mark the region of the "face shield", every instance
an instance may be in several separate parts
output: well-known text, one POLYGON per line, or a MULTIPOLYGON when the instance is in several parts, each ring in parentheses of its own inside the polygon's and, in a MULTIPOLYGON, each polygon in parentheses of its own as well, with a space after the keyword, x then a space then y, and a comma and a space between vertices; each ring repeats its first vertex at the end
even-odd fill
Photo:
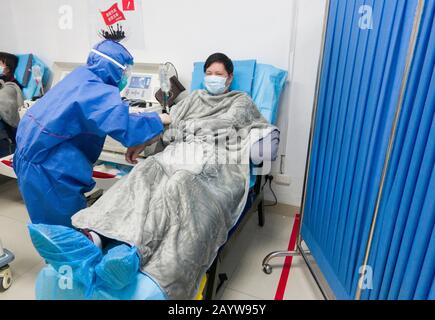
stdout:
POLYGON ((125 70, 123 72, 121 80, 118 86, 119 90, 121 91, 126 87, 128 83, 128 79, 131 77, 132 69, 132 65, 127 65, 125 70))
POLYGON ((132 65, 124 65, 120 63, 111 57, 95 49, 93 49, 90 51, 110 61, 123 70, 122 77, 120 82, 118 86, 121 92, 124 88, 125 88, 131 75, 132 69, 132 65))

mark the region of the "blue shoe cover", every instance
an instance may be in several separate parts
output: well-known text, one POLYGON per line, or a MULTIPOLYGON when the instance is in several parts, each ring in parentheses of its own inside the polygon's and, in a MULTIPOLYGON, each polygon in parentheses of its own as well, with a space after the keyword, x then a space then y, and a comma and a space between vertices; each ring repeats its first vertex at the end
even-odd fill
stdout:
POLYGON ((41 256, 48 264, 52 265, 54 269, 58 271, 62 268, 62 271, 69 267, 74 281, 77 281, 83 285, 87 294, 91 290, 95 282, 95 266, 102 260, 102 254, 100 249, 93 244, 85 235, 74 229, 68 227, 56 225, 34 224, 29 224, 28 227, 33 245, 41 256))
POLYGON ((95 270, 97 275, 97 285, 107 286, 113 289, 118 290, 122 289, 135 280, 139 268, 140 262, 136 247, 130 247, 127 245, 123 244, 115 247, 109 250, 100 263, 96 266, 95 270))

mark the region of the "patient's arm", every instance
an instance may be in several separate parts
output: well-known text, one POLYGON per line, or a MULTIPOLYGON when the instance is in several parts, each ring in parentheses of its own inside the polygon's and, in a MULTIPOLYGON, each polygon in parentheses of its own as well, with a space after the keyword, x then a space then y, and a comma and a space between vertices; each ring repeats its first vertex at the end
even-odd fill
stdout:
POLYGON ((252 162, 256 165, 258 165, 265 161, 275 161, 277 157, 280 139, 280 134, 279 130, 274 130, 268 135, 262 139, 258 141, 251 146, 250 157, 252 162))

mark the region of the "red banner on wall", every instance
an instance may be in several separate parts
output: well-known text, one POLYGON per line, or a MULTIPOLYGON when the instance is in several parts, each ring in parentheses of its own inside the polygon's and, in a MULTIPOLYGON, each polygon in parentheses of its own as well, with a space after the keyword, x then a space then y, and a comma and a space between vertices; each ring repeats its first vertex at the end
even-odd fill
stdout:
MULTIPOLYGON (((109 28, 116 27, 117 23, 126 34, 126 38, 121 42, 130 50, 145 50, 145 39, 144 30, 147 30, 144 26, 142 4, 146 1, 133 1, 130 3, 125 3, 128 7, 128 9, 133 9, 133 2, 134 4, 134 10, 126 11, 123 10, 123 2, 120 0, 86 0, 89 5, 89 11, 87 19, 88 23, 89 39, 89 46, 94 46, 96 43, 101 41, 101 33, 105 31, 108 32, 112 32, 109 28)), ((70 2, 74 0, 66 0, 70 2)))
POLYGON ((105 23, 107 26, 113 25, 113 24, 122 20, 125 20, 125 17, 122 11, 118 8, 118 4, 116 2, 115 4, 111 6, 108 10, 104 11, 101 12, 102 15, 105 23))
POLYGON ((122 3, 123 11, 134 11, 135 9, 135 5, 134 0, 122 0, 122 3))

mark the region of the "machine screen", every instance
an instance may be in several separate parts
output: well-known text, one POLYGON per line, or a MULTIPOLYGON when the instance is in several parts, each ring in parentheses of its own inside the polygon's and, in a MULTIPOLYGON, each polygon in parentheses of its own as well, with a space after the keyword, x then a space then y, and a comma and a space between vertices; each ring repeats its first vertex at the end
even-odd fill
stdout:
POLYGON ((127 87, 123 90, 122 95, 127 98, 132 100, 136 99, 146 101, 154 101, 155 81, 152 74, 133 73, 130 77, 128 83, 127 87))
POLYGON ((151 83, 151 76, 132 76, 130 81, 129 88, 134 89, 148 89, 151 83))

